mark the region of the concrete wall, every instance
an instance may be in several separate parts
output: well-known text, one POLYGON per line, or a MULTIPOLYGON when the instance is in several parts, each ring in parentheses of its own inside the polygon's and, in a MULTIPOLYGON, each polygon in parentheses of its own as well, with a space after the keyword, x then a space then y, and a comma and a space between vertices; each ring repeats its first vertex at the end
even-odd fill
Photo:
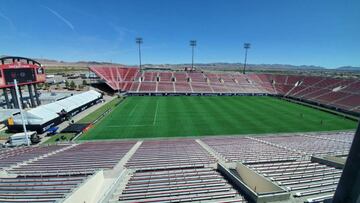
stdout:
POLYGON ((240 163, 238 163, 239 167, 235 169, 239 170, 242 175, 242 178, 239 173, 235 175, 236 171, 230 171, 226 166, 219 163, 217 169, 226 179, 230 181, 232 185, 250 200, 251 202, 262 203, 278 201, 285 201, 289 200, 290 193, 284 190, 258 174, 240 163), (258 187, 262 184, 266 184, 266 186, 258 188, 256 192, 254 190, 254 186, 258 187), (244 180, 251 185, 247 185, 244 180), (268 192, 260 192, 259 190, 264 191, 268 192))
POLYGON ((240 176, 242 181, 255 192, 258 193, 263 193, 276 192, 283 191, 280 187, 274 184, 270 181, 266 179, 262 176, 258 174, 244 165, 240 163, 238 163, 236 167, 236 170, 240 176))
POLYGON ((311 159, 312 162, 316 162, 322 164, 334 167, 339 169, 343 169, 345 165, 346 159, 340 158, 341 157, 330 156, 318 157, 312 156, 311 159))
POLYGON ((64 200, 64 203, 72 203, 76 202, 81 203, 92 203, 97 201, 102 190, 102 188, 105 182, 103 171, 100 171, 93 175, 84 183, 69 196, 64 200))

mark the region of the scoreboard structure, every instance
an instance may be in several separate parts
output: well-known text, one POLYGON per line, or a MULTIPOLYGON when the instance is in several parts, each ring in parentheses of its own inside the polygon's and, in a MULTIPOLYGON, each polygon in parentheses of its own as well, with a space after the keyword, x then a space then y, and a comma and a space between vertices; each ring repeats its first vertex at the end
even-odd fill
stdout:
POLYGON ((15 89, 14 80, 16 79, 18 84, 20 96, 20 102, 23 107, 25 107, 25 103, 28 103, 30 107, 35 107, 40 105, 39 95, 36 84, 40 83, 44 83, 46 79, 45 70, 43 66, 38 62, 34 60, 28 58, 20 57, 2 57, 0 60, 0 89, 2 89, 6 104, 7 109, 19 108, 15 89), (28 97, 23 96, 23 92, 27 87, 28 97))

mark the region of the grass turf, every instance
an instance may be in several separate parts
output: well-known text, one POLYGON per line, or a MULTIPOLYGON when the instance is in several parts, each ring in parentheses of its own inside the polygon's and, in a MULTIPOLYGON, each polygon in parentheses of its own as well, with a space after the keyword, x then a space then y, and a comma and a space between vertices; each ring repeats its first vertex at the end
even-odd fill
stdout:
POLYGON ((91 123, 101 116, 103 113, 110 109, 114 108, 123 98, 115 98, 113 99, 99 108, 97 109, 93 112, 88 115, 77 122, 78 123, 91 123))
POLYGON ((128 97, 111 113, 83 135, 80 139, 84 140, 99 139, 136 138, 169 137, 179 137, 209 135, 252 134, 269 133, 292 132, 327 131, 334 130, 355 129, 357 122, 319 110, 270 97, 193 97, 185 96, 183 97, 128 97))
POLYGON ((53 144, 59 141, 65 142, 66 141, 70 141, 75 135, 75 133, 59 133, 61 134, 57 134, 52 136, 42 144, 53 144))

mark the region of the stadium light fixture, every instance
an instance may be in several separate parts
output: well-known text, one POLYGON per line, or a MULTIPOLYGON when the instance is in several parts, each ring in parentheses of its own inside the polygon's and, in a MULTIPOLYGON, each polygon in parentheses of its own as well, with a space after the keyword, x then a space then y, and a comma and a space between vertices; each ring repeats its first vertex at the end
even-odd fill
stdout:
POLYGON ((197 45, 197 41, 195 40, 190 40, 190 45, 192 48, 192 71, 194 68, 194 47, 198 46, 197 45))
POLYGON ((243 70, 243 74, 245 74, 246 67, 247 63, 247 52, 251 45, 250 43, 244 43, 245 55, 244 65, 243 70))
POLYGON ((141 56, 141 45, 143 42, 143 38, 139 37, 136 38, 136 42, 138 45, 139 59, 139 67, 140 71, 142 71, 141 56))

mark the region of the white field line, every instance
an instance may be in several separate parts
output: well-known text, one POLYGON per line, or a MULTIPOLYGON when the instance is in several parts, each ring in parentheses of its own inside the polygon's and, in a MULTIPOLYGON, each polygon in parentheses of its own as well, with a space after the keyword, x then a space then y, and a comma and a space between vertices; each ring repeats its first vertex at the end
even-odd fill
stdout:
POLYGON ((154 127, 155 125, 157 116, 158 106, 158 100, 156 103, 156 108, 154 116, 153 125, 154 127))
POLYGON ((136 108, 138 104, 137 102, 136 104, 132 110, 131 111, 129 115, 130 118, 134 112, 134 111, 136 108))
MULTIPOLYGON (((146 127, 155 126, 157 118, 158 106, 158 101, 156 104, 155 114, 154 112, 153 124, 152 125, 146 124, 139 124, 123 125, 110 125, 106 127, 112 128, 129 127, 146 127)), ((137 106, 137 104, 136 104, 129 114, 130 117, 133 114, 134 110, 137 106)))
POLYGON ((137 127, 150 126, 154 126, 152 125, 139 125, 135 124, 133 125, 116 125, 106 126, 112 128, 129 127, 137 127))

